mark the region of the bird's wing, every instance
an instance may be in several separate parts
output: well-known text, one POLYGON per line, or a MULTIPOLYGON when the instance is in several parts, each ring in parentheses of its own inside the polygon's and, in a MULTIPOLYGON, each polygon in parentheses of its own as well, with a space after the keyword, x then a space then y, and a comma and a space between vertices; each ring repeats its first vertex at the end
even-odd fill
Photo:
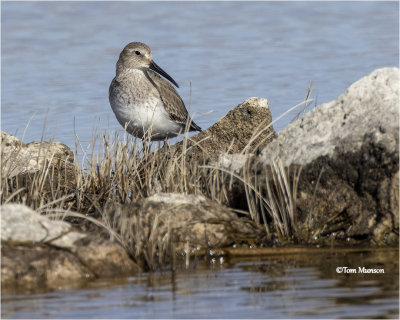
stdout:
POLYGON ((112 81, 109 87, 109 98, 110 102, 119 94, 121 90, 121 86, 119 82, 116 80, 116 76, 112 81))
POLYGON ((189 117, 188 112, 183 101, 179 95, 170 83, 164 79, 155 72, 151 70, 146 70, 145 73, 153 84, 156 87, 165 106, 166 110, 169 114, 172 120, 184 124, 186 124, 188 117, 189 117))

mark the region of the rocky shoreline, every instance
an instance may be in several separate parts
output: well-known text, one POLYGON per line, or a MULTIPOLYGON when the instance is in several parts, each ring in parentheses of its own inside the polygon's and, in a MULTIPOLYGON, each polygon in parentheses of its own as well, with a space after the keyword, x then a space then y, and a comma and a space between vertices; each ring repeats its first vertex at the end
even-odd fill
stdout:
MULTIPOLYGON (((54 193, 66 196, 57 205, 67 211, 76 207, 77 170, 72 151, 60 142, 24 143, 2 131, 2 204, 1 208, 2 274, 2 290, 18 287, 24 290, 33 290, 38 287, 56 288, 96 278, 128 276, 163 263, 165 255, 170 265, 177 259, 225 248, 232 254, 231 246, 240 247, 242 251, 250 247, 334 246, 399 247, 399 68, 385 68, 376 70, 353 84, 336 100, 316 107, 278 133, 274 132, 267 99, 250 98, 235 108, 211 127, 188 140, 171 147, 168 157, 179 155, 184 147, 188 149, 181 167, 190 175, 201 171, 197 179, 205 181, 202 188, 209 187, 208 194, 214 194, 217 187, 221 195, 218 200, 204 195, 178 192, 166 192, 161 185, 160 191, 146 196, 119 202, 104 201, 102 209, 108 220, 101 220, 105 227, 94 230, 85 228, 76 220, 68 218, 61 221, 39 213, 52 204, 54 193), (35 210, 12 201, 20 192, 25 192, 32 185, 39 186, 44 196, 31 205, 35 210), (44 172, 52 174, 43 178, 38 185, 37 180, 44 172), (220 175, 210 175, 217 170, 220 175)), ((186 190, 190 190, 191 181, 185 182, 186 190)), ((79 212, 91 216, 89 212, 79 212)), ((90 179, 83 175, 81 179, 90 179)))

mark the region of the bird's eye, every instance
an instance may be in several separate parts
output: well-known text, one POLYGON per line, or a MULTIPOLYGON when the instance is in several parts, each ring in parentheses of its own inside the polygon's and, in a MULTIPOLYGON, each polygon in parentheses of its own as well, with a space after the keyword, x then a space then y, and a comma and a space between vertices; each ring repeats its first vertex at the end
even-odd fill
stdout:
POLYGON ((140 55, 141 54, 140 51, 135 51, 136 56, 137 55, 140 55))

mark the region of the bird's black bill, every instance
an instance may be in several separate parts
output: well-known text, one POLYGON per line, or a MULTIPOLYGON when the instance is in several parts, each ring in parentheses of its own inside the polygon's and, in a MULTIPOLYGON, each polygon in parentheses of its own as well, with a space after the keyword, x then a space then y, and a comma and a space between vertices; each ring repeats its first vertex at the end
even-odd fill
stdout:
POLYGON ((161 75, 167 79, 171 82, 177 87, 179 88, 179 86, 171 76, 170 76, 162 69, 153 61, 151 61, 149 68, 154 71, 161 75))

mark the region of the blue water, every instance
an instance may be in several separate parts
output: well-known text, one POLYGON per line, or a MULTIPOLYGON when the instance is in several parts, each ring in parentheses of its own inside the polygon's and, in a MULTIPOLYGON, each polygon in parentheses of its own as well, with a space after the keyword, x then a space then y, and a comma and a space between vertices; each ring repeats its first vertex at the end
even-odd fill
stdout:
POLYGON ((97 281, 77 289, 68 289, 42 293, 17 295, 2 295, 2 318, 45 318, 49 319, 64 318, 164 318, 213 318, 243 319, 260 318, 397 318, 399 314, 398 259, 398 251, 394 250, 390 252, 329 253, 276 256, 245 260, 227 259, 217 259, 213 265, 198 261, 196 268, 192 263, 187 270, 180 270, 174 274, 170 272, 145 273, 126 279, 97 281), (344 266, 355 268, 361 267, 385 269, 383 274, 350 274, 336 273, 335 268, 344 266))
MULTIPOLYGON (((111 110, 108 100, 108 86, 115 73, 115 64, 122 48, 131 41, 143 41, 153 49, 153 59, 180 84, 179 92, 189 108, 191 80, 192 92, 190 111, 199 125, 205 129, 248 97, 256 96, 268 98, 274 120, 289 108, 304 100, 308 86, 312 81, 314 105, 335 99, 352 83, 377 68, 398 65, 398 32, 399 6, 397 2, 218 2, 2 2, 2 52, 1 123, 2 129, 21 138, 29 119, 33 116, 24 138, 25 142, 40 140, 45 123, 45 137, 60 141, 75 149, 75 133, 83 144, 91 138, 95 127, 98 132, 123 131, 111 110)), ((275 128, 280 130, 293 119, 295 112, 276 124, 275 128)))

